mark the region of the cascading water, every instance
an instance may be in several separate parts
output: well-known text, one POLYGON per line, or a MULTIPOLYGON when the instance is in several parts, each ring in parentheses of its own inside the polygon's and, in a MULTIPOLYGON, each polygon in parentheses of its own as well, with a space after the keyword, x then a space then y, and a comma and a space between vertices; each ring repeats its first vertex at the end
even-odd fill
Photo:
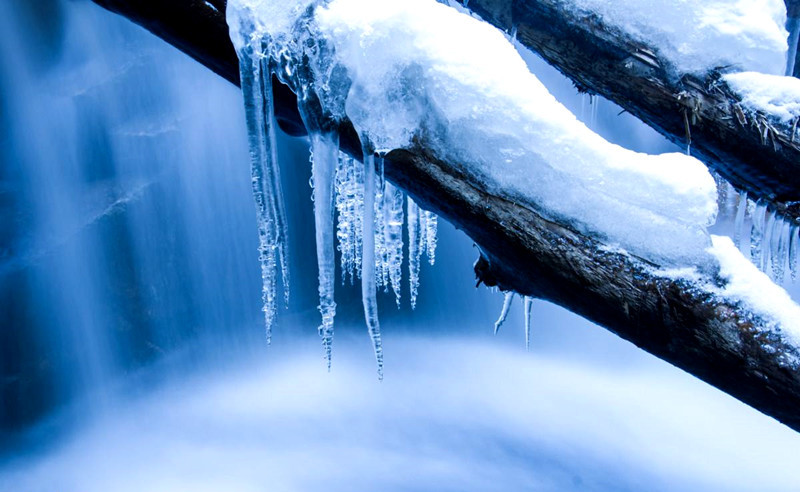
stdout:
POLYGON ((246 176, 242 176, 244 121, 240 106, 228 103, 240 97, 235 87, 208 75, 203 68, 122 19, 85 2, 14 0, 0 4, 2 128, 2 252, 0 274, 2 313, 2 425, 21 423, 88 389, 98 394, 122 373, 157 358, 203 333, 235 330, 253 320, 257 273, 252 267, 250 245, 255 235, 246 176))

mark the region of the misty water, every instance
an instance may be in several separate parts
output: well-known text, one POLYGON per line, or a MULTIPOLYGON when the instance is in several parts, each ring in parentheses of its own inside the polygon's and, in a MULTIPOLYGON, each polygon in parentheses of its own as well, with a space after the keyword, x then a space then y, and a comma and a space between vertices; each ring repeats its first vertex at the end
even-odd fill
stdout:
MULTIPOLYGON (((318 330, 317 277, 307 140, 281 136, 280 158, 289 214, 293 289, 289 308, 280 312, 270 348, 266 345, 260 299, 261 285, 244 116, 239 90, 143 30, 85 0, 5 0, 0 9, 0 490, 12 492, 329 490, 790 491, 800 488, 800 435, 700 381, 554 305, 534 301, 531 349, 526 352, 520 299, 496 337, 492 333, 504 296, 475 285, 471 267, 478 254, 469 237, 442 223, 436 266, 423 265, 417 310, 396 308, 393 294, 379 294, 385 356, 385 380, 377 382, 371 344, 364 325, 359 286, 336 284, 337 319, 332 368, 328 374, 318 330)), ((676 148, 609 103, 577 94, 570 83, 530 55, 530 65, 558 98, 608 139, 637 150, 662 153, 676 148)))

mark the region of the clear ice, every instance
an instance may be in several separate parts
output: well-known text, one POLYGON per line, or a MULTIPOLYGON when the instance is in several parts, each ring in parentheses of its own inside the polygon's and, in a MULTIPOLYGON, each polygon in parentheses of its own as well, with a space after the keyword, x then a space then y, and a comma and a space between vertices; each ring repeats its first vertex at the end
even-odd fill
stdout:
POLYGON ((410 302, 412 309, 415 309, 418 295, 421 258, 424 248, 424 235, 421 230, 420 225, 420 210, 417 204, 409 197, 407 200, 407 219, 409 259, 408 263, 409 279, 410 302))
POLYGON ((375 219, 375 205, 377 190, 376 191, 375 155, 371 148, 365 145, 363 155, 365 176, 364 183, 364 215, 362 221, 362 299, 368 332, 372 342, 377 364, 378 379, 383 380, 383 354, 378 315, 375 259, 376 251, 374 223, 375 219))
POLYGON ((525 336, 525 342, 526 350, 530 350, 531 332, 532 316, 532 310, 533 298, 529 296, 524 296, 524 314, 525 336))
POLYGON ((282 194, 277 156, 277 148, 274 124, 274 106, 269 61, 263 57, 261 51, 248 46, 239 52, 241 83, 245 108, 250 153, 252 186, 256 207, 259 238, 259 260, 261 265, 263 309, 265 320, 267 343, 271 343, 271 335, 277 312, 277 271, 280 264, 285 300, 288 304, 289 284, 286 214, 282 194))
POLYGON ((313 192, 316 236, 316 248, 318 268, 318 289, 320 303, 318 307, 322 318, 322 323, 319 328, 319 333, 322 339, 328 371, 330 370, 333 332, 336 307, 334 299, 335 271, 334 226, 334 178, 338 160, 338 136, 334 134, 325 134, 317 133, 310 136, 313 160, 312 171, 314 186, 313 192))
POLYGON ((395 295, 398 309, 400 308, 403 255, 403 231, 404 213, 403 209, 404 201, 403 191, 386 182, 384 190, 384 237, 383 242, 386 252, 388 276, 395 295))
POLYGON ((514 296, 515 295, 513 291, 505 291, 504 294, 504 299, 503 304, 500 315, 496 322, 494 324, 494 334, 496 335, 499 331, 500 327, 504 324, 507 318, 514 296))
POLYGON ((350 284, 354 283, 355 278, 361 278, 361 262, 362 250, 361 235, 364 204, 364 178, 363 165, 344 153, 340 153, 336 171, 335 198, 337 217, 337 231, 338 249, 340 253, 342 284, 349 276, 350 284))
POLYGON ((749 255, 751 262, 778 284, 782 284, 786 277, 787 267, 792 281, 796 280, 797 272, 798 239, 798 225, 791 220, 781 215, 771 208, 768 202, 762 199, 755 202, 749 199, 746 191, 737 192, 732 186, 723 181, 721 188, 725 190, 725 196, 720 198, 724 203, 724 208, 731 213, 735 210, 734 219, 733 240, 736 247, 749 255))

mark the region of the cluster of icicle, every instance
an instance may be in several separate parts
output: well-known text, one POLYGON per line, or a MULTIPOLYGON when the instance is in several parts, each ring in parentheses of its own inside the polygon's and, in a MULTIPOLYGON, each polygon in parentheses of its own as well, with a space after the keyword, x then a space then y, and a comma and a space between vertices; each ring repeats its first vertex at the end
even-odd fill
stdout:
POLYGON ((755 201, 749 199, 746 191, 738 192, 729 184, 718 178, 720 194, 720 211, 734 217, 734 244, 762 271, 770 276, 772 280, 779 284, 783 283, 788 268, 793 282, 798 278, 798 247, 800 247, 799 227, 797 223, 778 214, 767 201, 762 199, 755 201))
MULTIPOLYGON (((524 331, 525 335, 525 344, 526 350, 530 350, 532 317, 532 307, 534 298, 529 296, 522 296, 523 300, 524 331)), ((496 335, 499 331, 500 327, 504 324, 507 318, 514 298, 516 293, 512 291, 504 291, 504 300, 500 315, 494 326, 494 334, 496 335)))
POLYGON ((416 307, 421 259, 424 253, 432 265, 435 261, 437 218, 433 213, 420 209, 414 201, 383 178, 383 155, 376 150, 365 133, 360 135, 363 146, 363 164, 340 152, 335 117, 324 106, 320 92, 330 90, 329 84, 317 84, 313 70, 298 61, 310 55, 318 57, 324 48, 316 45, 312 36, 305 39, 277 40, 258 33, 253 25, 240 26, 250 40, 239 50, 241 85, 244 97, 250 148, 252 183, 258 217, 259 251, 263 283, 262 296, 268 343, 278 310, 277 279, 280 273, 285 303, 289 300, 288 237, 286 215, 277 160, 272 75, 289 86, 298 96, 298 106, 309 135, 311 149, 313 200, 314 205, 321 322, 319 329, 329 370, 336 308, 334 299, 335 271, 335 247, 340 252, 342 281, 360 279, 366 323, 377 361, 379 380, 383 375, 383 360, 376 294, 378 289, 393 290, 400 307, 403 254, 403 223, 406 215, 409 246, 408 274, 411 306, 416 307))

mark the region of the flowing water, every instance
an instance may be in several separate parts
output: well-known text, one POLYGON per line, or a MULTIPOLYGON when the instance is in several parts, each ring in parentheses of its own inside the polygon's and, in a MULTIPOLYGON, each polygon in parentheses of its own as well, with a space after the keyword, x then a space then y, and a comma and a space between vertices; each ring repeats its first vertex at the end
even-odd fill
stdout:
MULTIPOLYGON (((239 90, 139 28, 83 0, 7 0, 0 4, 0 491, 351 490, 797 490, 800 435, 595 326, 548 303, 533 301, 529 353, 525 349, 525 303, 518 299, 497 336, 492 333, 504 296, 475 286, 470 268, 478 253, 467 237, 442 223, 436 267, 421 261, 417 309, 396 308, 394 294, 379 293, 385 379, 376 381, 371 343, 365 332, 359 286, 336 281, 337 320, 330 374, 318 334, 317 270, 307 141, 281 136, 279 151, 291 242, 292 300, 278 319, 269 349, 264 339, 257 223, 251 188, 245 119, 239 90)), ((595 98, 591 117, 598 132, 635 150, 673 151, 670 145, 608 103, 595 98)), ((582 101, 569 84, 531 57, 530 63, 557 96, 579 114, 582 101)))

